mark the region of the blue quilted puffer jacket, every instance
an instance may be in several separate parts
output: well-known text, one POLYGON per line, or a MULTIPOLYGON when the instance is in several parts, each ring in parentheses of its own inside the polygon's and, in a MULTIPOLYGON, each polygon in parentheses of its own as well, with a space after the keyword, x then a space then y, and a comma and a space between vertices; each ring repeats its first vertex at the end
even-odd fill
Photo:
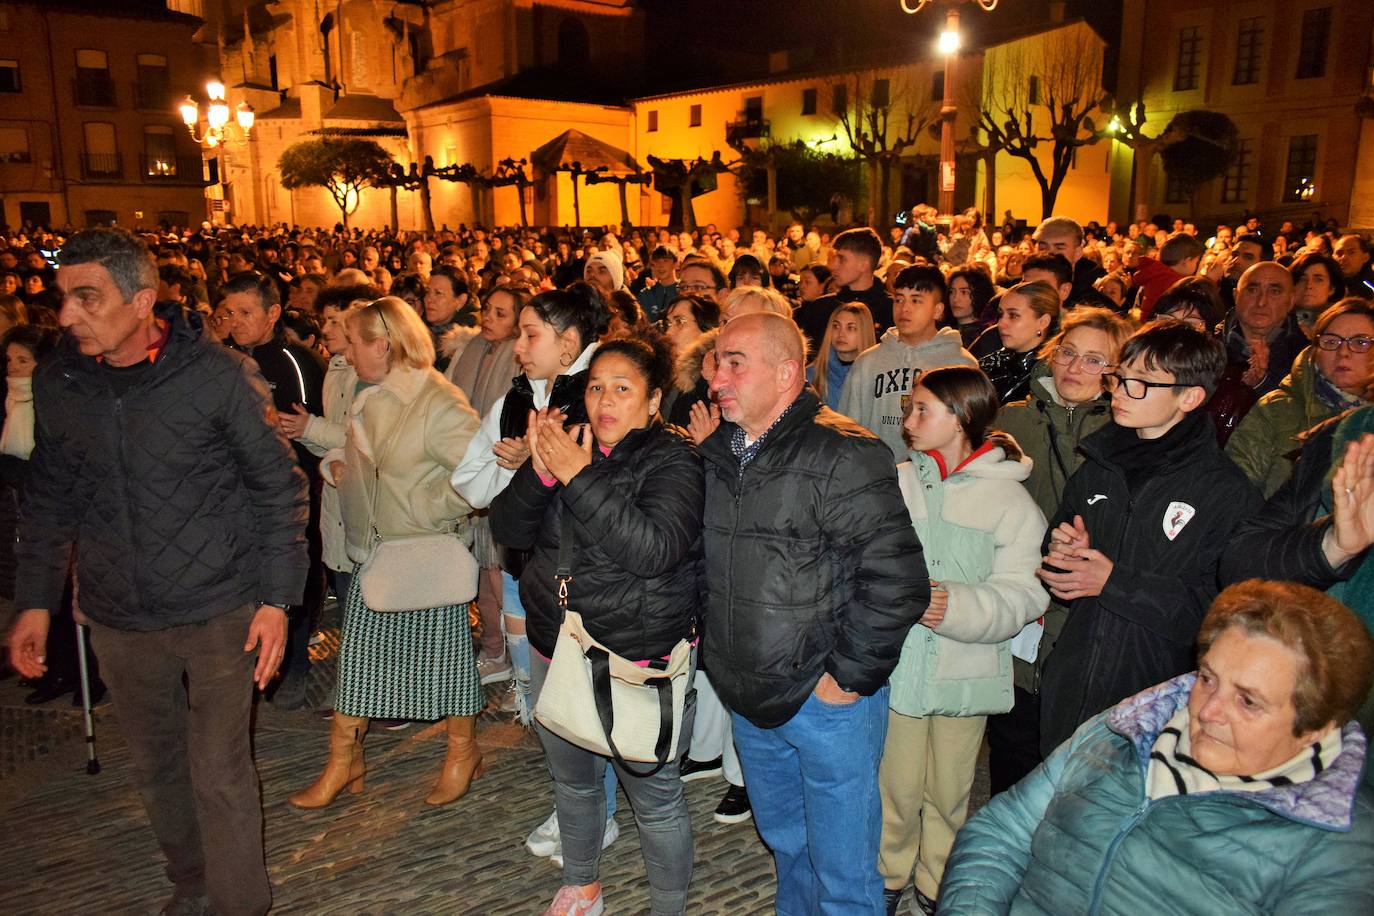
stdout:
POLYGON ((150 631, 208 620, 248 603, 299 604, 308 563, 304 534, 307 516, 306 480, 277 424, 269 389, 253 361, 205 338, 200 316, 167 302, 156 313, 170 324, 169 336, 157 359, 122 396, 116 394, 105 369, 66 341, 35 373, 36 445, 21 510, 16 604, 21 608, 59 608, 72 544, 76 545, 81 610, 96 622, 121 630, 150 631))
POLYGON ((1172 715, 1186 703, 1196 675, 1190 673, 1143 692, 1089 721, 1030 776, 995 798, 962 828, 947 865, 939 899, 940 914, 1076 914, 1228 916, 1235 914, 1319 914, 1337 916, 1374 913, 1374 790, 1360 786, 1367 739, 1355 722, 1342 731, 1343 750, 1326 770, 1309 782, 1252 793, 1218 792, 1146 800, 1145 771, 1154 740, 1172 715))

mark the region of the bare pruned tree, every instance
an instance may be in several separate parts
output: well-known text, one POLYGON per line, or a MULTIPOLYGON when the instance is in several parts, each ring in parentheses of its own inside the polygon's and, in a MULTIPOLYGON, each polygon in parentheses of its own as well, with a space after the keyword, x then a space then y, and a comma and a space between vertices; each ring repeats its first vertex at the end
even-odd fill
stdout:
POLYGON ((930 100, 928 92, 922 92, 906 73, 859 72, 833 83, 834 113, 844 137, 866 168, 869 225, 887 225, 891 210, 891 183, 893 170, 905 155, 909 155, 929 126, 939 119, 939 106, 930 100))
POLYGON ((1062 30, 1031 46, 1013 46, 984 57, 985 89, 979 111, 979 123, 989 145, 998 146, 1008 154, 1025 160, 1041 189, 1042 218, 1052 215, 1057 196, 1080 147, 1094 144, 1101 138, 1091 113, 1101 108, 1108 98, 1101 85, 1102 47, 1090 38, 1085 26, 1079 30, 1062 30), (1049 156, 1043 157, 1042 145, 1048 149, 1049 156))

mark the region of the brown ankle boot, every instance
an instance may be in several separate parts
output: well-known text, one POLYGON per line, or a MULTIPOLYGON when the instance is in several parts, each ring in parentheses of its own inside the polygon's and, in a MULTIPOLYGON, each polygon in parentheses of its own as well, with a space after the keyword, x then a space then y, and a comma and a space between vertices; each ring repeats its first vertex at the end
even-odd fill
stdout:
POLYGON ((335 711, 332 723, 329 758, 321 775, 310 787, 289 797, 288 801, 293 806, 304 809, 323 808, 331 803, 346 786, 351 794, 357 794, 364 789, 365 765, 363 751, 363 741, 369 719, 349 716, 335 711))
POLYGON ((466 794, 472 781, 481 776, 484 771, 484 764, 475 739, 475 716, 455 716, 447 718, 447 752, 438 781, 425 800, 428 805, 442 805, 457 800, 466 794))

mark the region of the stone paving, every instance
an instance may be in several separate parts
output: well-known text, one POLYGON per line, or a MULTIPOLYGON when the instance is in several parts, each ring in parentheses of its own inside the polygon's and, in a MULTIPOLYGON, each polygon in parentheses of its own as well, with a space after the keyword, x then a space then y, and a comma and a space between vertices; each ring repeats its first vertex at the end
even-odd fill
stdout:
MULTIPOLYGON (((532 858, 521 846, 525 834, 552 810, 551 790, 535 738, 508 718, 488 711, 479 722, 479 740, 487 760, 487 772, 461 801, 436 810, 422 803, 445 751, 442 725, 414 725, 402 732, 374 731, 367 740, 369 770, 366 791, 317 812, 297 812, 285 798, 313 779, 322 765, 328 724, 311 711, 283 712, 259 702, 253 739, 264 799, 266 853, 275 896, 274 914, 538 914, 560 885, 560 872, 547 860, 532 858)), ((0 683, 0 823, 6 834, 0 912, 14 916, 155 913, 169 894, 160 855, 130 777, 127 752, 110 704, 96 710, 97 747, 102 773, 87 776, 80 713, 64 698, 39 709, 22 705, 24 690, 12 679, 0 683)), ((710 817, 725 785, 717 778, 685 785, 693 822, 696 862, 689 913, 741 915, 772 912, 773 865, 751 822, 723 827, 710 817)), ((617 818, 623 835, 603 856, 602 875, 608 914, 647 912, 648 890, 632 815, 622 793, 617 818)), ((329 643, 324 645, 310 693, 314 700, 327 692, 329 643)), ((974 800, 986 798, 985 773, 981 766, 974 800)))

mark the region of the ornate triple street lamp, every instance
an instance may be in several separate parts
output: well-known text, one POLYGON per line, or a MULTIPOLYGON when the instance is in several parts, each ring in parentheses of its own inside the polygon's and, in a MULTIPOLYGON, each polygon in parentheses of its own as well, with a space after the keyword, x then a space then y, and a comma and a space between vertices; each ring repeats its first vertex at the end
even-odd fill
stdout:
POLYGON ((225 88, 222 82, 213 79, 206 84, 206 93, 209 99, 205 117, 205 130, 197 134, 197 126, 201 119, 199 103, 189 94, 178 107, 182 119, 195 142, 207 148, 215 148, 230 144, 240 145, 248 141, 255 117, 253 106, 241 102, 234 111, 236 124, 230 122, 230 108, 225 98, 225 88))
MULTIPOLYGON (((941 143, 938 205, 941 214, 952 216, 954 208, 955 176, 955 125, 957 110, 955 91, 957 54, 960 47, 959 22, 959 7, 970 0, 899 0, 900 7, 906 14, 916 14, 932 4, 945 10, 945 23, 937 41, 937 49, 944 58, 943 98, 941 112, 941 143)), ((991 12, 996 8, 999 0, 972 0, 984 11, 991 12)))

